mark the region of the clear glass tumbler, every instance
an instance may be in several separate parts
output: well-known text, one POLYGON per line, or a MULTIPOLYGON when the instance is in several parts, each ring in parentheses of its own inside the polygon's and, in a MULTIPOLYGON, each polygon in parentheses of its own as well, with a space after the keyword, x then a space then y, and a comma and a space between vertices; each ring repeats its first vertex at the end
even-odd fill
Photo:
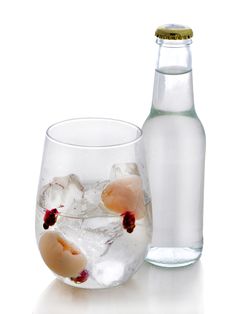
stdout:
POLYGON ((59 279, 70 285, 83 288, 101 288, 114 286, 124 283, 138 270, 146 255, 151 236, 151 205, 143 148, 142 131, 135 125, 117 120, 98 118, 71 119, 52 125, 47 131, 37 198, 36 219, 36 236, 39 249, 43 260, 59 279))

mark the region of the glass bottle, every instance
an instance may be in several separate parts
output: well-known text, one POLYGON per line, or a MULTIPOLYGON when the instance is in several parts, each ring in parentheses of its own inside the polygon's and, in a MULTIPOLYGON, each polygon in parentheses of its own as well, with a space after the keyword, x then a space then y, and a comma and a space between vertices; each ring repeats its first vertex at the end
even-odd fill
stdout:
POLYGON ((156 32, 158 48, 158 59, 156 68, 151 111, 143 127, 147 166, 152 197, 153 219, 153 240, 146 259, 151 263, 159 266, 174 267, 183 266, 193 263, 201 257, 203 243, 203 235, 202 231, 203 221, 203 200, 204 178, 205 146, 205 135, 203 127, 197 115, 194 107, 192 77, 191 54, 192 30, 186 26, 170 24, 159 27, 156 32))

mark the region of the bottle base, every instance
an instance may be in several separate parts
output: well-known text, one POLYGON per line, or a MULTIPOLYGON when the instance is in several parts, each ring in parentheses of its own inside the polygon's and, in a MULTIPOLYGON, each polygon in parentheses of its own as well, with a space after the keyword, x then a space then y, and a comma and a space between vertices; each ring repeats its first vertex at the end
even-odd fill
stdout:
POLYGON ((195 263, 201 256, 202 252, 202 248, 198 248, 178 247, 151 247, 147 255, 145 260, 150 263, 157 266, 166 267, 170 268, 186 266, 195 263))

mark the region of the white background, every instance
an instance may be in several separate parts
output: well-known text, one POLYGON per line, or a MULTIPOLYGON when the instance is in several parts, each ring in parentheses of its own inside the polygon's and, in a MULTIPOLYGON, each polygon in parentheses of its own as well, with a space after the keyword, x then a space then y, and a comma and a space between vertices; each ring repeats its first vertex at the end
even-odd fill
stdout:
POLYGON ((236 218, 235 207, 235 181, 236 159, 235 143, 236 123, 235 81, 234 74, 236 65, 235 26, 235 16, 234 1, 175 1, 91 0, 83 1, 39 0, 1 0, 0 5, 0 138, 1 148, 0 179, 1 202, 0 247, 0 288, 0 313, 32 313, 33 309, 35 314, 88 313, 181 313, 236 313, 235 296, 236 264, 235 243, 236 218), (174 270, 165 270, 145 264, 128 284, 111 290, 87 291, 67 287, 57 281, 43 263, 38 252, 34 237, 34 221, 35 199, 46 127, 57 121, 73 117, 96 116, 119 118, 142 125, 150 110, 157 48, 155 42, 154 31, 158 25, 172 22, 190 25, 194 31, 193 59, 195 102, 197 111, 205 127, 207 138, 204 233, 205 245, 202 261, 191 267, 174 270))

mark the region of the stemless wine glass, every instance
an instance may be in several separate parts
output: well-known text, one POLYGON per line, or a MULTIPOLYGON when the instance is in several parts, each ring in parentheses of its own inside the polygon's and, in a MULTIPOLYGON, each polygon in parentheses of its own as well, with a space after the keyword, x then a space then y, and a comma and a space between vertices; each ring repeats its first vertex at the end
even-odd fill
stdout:
POLYGON ((37 199, 36 218, 36 233, 37 241, 41 255, 44 261, 57 277, 67 284, 78 287, 87 288, 101 288, 115 286, 127 281, 140 266, 146 255, 151 236, 151 204, 145 165, 142 138, 142 132, 137 126, 123 121, 100 118, 83 118, 64 121, 54 124, 47 130, 37 199))

